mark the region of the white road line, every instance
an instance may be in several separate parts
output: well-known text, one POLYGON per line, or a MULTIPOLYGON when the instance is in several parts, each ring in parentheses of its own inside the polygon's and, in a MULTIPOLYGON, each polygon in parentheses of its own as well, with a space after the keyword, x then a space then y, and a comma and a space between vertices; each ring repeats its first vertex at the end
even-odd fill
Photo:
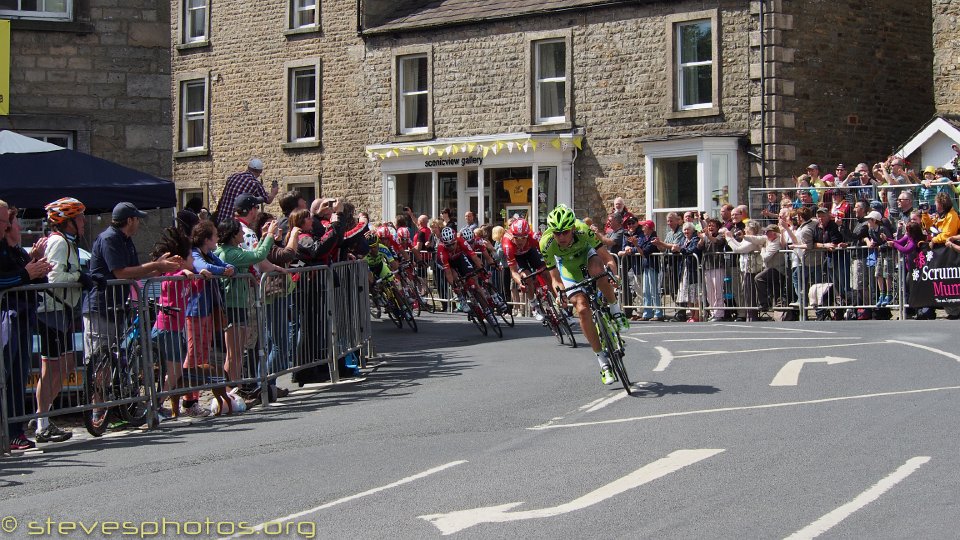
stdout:
POLYGON ((695 331, 691 329, 687 331, 673 331, 651 332, 630 332, 631 335, 639 335, 654 336, 675 334, 684 335, 705 335, 728 334, 732 334, 741 335, 748 332, 729 330, 713 330, 695 331))
POLYGON ((889 343, 895 343, 913 347, 925 350, 936 353, 955 360, 960 362, 960 356, 955 355, 935 348, 919 344, 904 341, 896 340, 885 340, 889 343))
POLYGON ((656 367, 652 370, 655 372, 662 372, 667 368, 674 358, 673 354, 669 350, 665 348, 660 346, 656 346, 655 349, 660 352, 660 359, 656 367))
POLYGON ((806 540, 816 538, 841 522, 855 512, 877 499, 895 485, 906 478, 931 459, 929 456, 919 456, 910 459, 890 475, 884 478, 849 502, 826 514, 806 527, 789 536, 786 540, 806 540))
POLYGON ((821 349, 826 348, 831 349, 839 347, 845 347, 883 344, 885 342, 859 342, 847 344, 836 344, 820 346, 781 347, 728 351, 677 351, 675 358, 688 358, 724 354, 724 355, 774 351, 787 350, 798 350, 821 349), (681 352, 684 355, 680 356, 681 352))
MULTIPOLYGON (((615 402, 627 397, 629 396, 624 392, 618 392, 615 395, 607 398, 604 398, 594 403, 584 411, 587 413, 594 412, 604 408, 615 402)), ((634 382, 630 386, 635 389, 641 389, 651 383, 645 382, 634 382)))
POLYGON ((608 424, 616 424, 656 419, 696 415, 739 411, 778 408, 793 406, 818 404, 880 397, 906 395, 951 390, 960 390, 960 386, 950 386, 913 390, 889 392, 828 398, 805 401, 784 402, 758 405, 696 410, 690 411, 667 413, 645 416, 577 423, 536 426, 526 429, 533 430, 581 427, 608 424))
POLYGON ((643 343, 647 343, 648 341, 628 335, 621 334, 621 337, 625 339, 629 339, 637 341, 643 343))
MULTIPOLYGON (((780 341, 805 341, 809 342, 812 339, 808 337, 723 337, 719 338, 714 338, 672 339, 664 340, 664 342, 690 342, 713 341, 729 341, 734 340, 738 341, 753 340, 780 341)), ((857 340, 863 338, 857 337, 817 337, 817 341, 828 340, 857 340)))
MULTIPOLYGON (((580 407, 579 408, 580 412, 581 411, 588 409, 601 402, 608 398, 605 398, 601 397, 587 404, 580 407)), ((558 417, 561 418, 563 417, 558 417)))
POLYGON ((785 327, 767 326, 756 326, 736 324, 717 324, 714 326, 724 326, 738 328, 761 329, 765 329, 777 331, 786 331, 806 333, 829 334, 835 334, 838 332, 830 331, 814 330, 785 327))
POLYGON ((262 523, 244 531, 218 540, 225 540, 255 534, 263 530, 268 525, 272 525, 289 521, 322 510, 344 503, 374 494, 418 480, 442 471, 469 462, 465 460, 459 460, 442 465, 405 478, 389 484, 329 502, 319 506, 283 517, 278 518, 262 523))

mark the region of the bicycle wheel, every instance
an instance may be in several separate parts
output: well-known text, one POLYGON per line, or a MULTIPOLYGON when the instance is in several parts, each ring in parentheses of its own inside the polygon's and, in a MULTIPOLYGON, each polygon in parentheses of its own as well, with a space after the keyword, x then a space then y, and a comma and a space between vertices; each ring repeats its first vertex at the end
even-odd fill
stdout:
MULTIPOLYGON (((119 399, 133 399, 138 400, 117 407, 118 416, 135 428, 145 424, 149 405, 146 398, 148 393, 143 370, 146 362, 140 342, 134 342, 126 352, 126 366, 121 369, 118 379, 119 399)), ((152 351, 154 359, 159 358, 159 351, 154 347, 152 351)))
POLYGON ((601 314, 595 313, 594 317, 601 342, 601 347, 605 350, 610 361, 611 367, 614 371, 628 395, 632 394, 631 384, 627 373, 623 363, 623 355, 618 332, 612 327, 612 323, 606 314, 601 314))
POLYGON ((488 336, 488 329, 483 317, 478 315, 478 308, 474 305, 470 305, 470 311, 467 315, 468 319, 477 327, 484 336, 488 336))
POLYGON ((382 310, 380 305, 381 299, 379 294, 371 291, 370 296, 370 309, 372 318, 380 319, 382 315, 382 310))
POLYGON ((552 305, 548 305, 542 292, 538 290, 534 296, 533 301, 536 305, 532 307, 544 317, 542 323, 550 329, 560 344, 564 344, 564 336, 560 331, 558 315, 552 305))
MULTIPOLYGON (((104 349, 89 358, 87 363, 84 383, 88 404, 104 403, 113 400, 114 377, 112 356, 104 349)), ((102 436, 110 422, 111 408, 103 408, 98 410, 92 409, 83 412, 84 424, 88 432, 95 437, 102 436)))
POLYGON ((418 328, 412 308, 408 298, 404 296, 397 296, 397 301, 403 321, 404 319, 407 324, 414 332, 418 332, 418 328))
POLYGON ((384 292, 387 299, 385 310, 389 318, 398 328, 402 328, 403 324, 403 311, 398 302, 397 292, 392 287, 384 292))
POLYGON ((487 302, 485 297, 478 289, 474 289, 473 294, 474 300, 485 318, 487 323, 499 337, 502 337, 502 330, 493 307, 487 302))
POLYGON ((420 294, 424 307, 428 313, 435 313, 437 308, 436 304, 436 300, 432 290, 429 286, 425 286, 420 294))

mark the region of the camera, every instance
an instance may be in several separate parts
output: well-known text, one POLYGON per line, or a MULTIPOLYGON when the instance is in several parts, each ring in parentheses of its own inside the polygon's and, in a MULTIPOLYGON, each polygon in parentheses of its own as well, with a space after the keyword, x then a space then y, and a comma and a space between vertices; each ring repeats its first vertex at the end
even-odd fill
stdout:
POLYGON ((923 212, 928 212, 930 208, 930 204, 927 202, 920 202, 918 206, 919 210, 923 212))
POLYGON ((861 173, 859 172, 854 172, 853 175, 854 178, 859 178, 861 177, 861 173))
POLYGON ((273 180, 271 183, 271 187, 274 188, 278 188, 279 186, 279 184, 277 180, 273 180))

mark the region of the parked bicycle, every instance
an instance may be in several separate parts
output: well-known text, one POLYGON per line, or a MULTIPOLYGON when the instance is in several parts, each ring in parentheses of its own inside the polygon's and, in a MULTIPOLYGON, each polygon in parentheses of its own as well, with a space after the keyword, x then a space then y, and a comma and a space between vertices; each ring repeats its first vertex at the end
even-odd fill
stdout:
MULTIPOLYGON (((87 399, 91 405, 119 401, 115 406, 90 409, 84 412, 84 424, 88 432, 95 437, 101 436, 115 417, 130 426, 140 426, 147 422, 150 394, 148 388, 151 383, 144 370, 151 369, 153 383, 157 392, 161 391, 166 372, 164 361, 155 361, 152 367, 147 365, 141 337, 139 302, 130 299, 117 315, 118 323, 129 321, 117 342, 102 345, 89 356, 84 382, 87 399)), ((160 305, 148 300, 150 309, 158 309, 167 314, 175 314, 181 309, 160 305)), ((153 359, 160 359, 157 346, 151 343, 153 359)))

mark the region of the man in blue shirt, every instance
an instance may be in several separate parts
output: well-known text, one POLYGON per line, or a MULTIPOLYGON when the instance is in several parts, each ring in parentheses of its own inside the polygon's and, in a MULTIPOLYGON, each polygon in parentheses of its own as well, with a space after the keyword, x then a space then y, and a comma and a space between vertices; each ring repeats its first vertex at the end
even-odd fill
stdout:
POLYGON ((132 238, 138 231, 142 221, 147 215, 128 202, 120 202, 113 208, 111 225, 96 238, 92 247, 90 262, 90 272, 95 284, 84 298, 82 311, 84 328, 84 350, 87 358, 101 345, 110 346, 110 339, 117 341, 117 313, 122 313, 131 288, 126 285, 105 285, 107 279, 136 280, 182 269, 183 261, 179 256, 171 257, 167 254, 154 261, 141 265, 132 238))

